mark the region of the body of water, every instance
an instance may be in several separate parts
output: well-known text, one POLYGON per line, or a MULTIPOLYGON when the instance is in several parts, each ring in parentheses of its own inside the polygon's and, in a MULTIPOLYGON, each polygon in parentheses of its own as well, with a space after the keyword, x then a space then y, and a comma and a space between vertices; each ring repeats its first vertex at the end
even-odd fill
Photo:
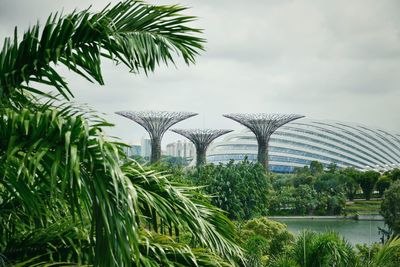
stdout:
POLYGON ((364 243, 369 244, 376 242, 380 242, 381 237, 379 233, 378 227, 384 228, 384 221, 368 221, 346 220, 340 220, 314 219, 274 219, 287 225, 289 230, 295 234, 297 234, 301 231, 306 229, 316 231, 328 231, 332 230, 337 232, 349 241, 352 245, 364 243))

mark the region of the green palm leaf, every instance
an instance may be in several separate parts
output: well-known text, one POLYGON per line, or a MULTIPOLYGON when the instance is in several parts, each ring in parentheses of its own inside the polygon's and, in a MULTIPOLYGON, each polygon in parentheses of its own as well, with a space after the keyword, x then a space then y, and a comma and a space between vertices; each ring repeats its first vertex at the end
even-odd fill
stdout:
POLYGON ((10 103, 17 106, 30 102, 25 94, 46 95, 33 86, 32 82, 45 84, 56 88, 60 94, 67 98, 73 96, 67 84, 55 67, 58 63, 66 66, 72 71, 88 79, 103 84, 103 79, 100 66, 102 56, 111 59, 117 63, 122 62, 134 72, 145 71, 153 71, 158 64, 172 62, 174 53, 180 55, 186 63, 194 62, 195 57, 202 48, 203 39, 193 35, 202 31, 186 25, 196 18, 179 14, 186 8, 178 6, 152 6, 139 1, 128 0, 112 7, 108 7, 97 13, 90 13, 90 9, 82 12, 75 12, 67 16, 51 15, 42 28, 37 24, 26 31, 19 42, 16 28, 14 39, 6 38, 0 54, 0 98, 3 104, 10 103))
POLYGON ((159 219, 150 221, 155 231, 160 230, 159 226, 162 222, 167 228, 167 232, 172 230, 176 233, 175 229, 179 229, 190 233, 193 239, 192 242, 202 247, 207 247, 224 257, 227 257, 233 263, 235 259, 243 258, 243 253, 240 247, 235 244, 234 226, 224 214, 217 208, 198 198, 194 188, 189 187, 175 183, 171 183, 167 180, 168 175, 150 170, 146 170, 136 164, 129 163, 122 168, 132 181, 132 186, 138 197, 138 203, 142 214, 146 215, 150 218, 157 218, 159 219))
POLYGON ((372 266, 376 267, 380 266, 391 267, 399 266, 400 260, 400 237, 393 237, 385 243, 373 257, 372 260, 372 266))

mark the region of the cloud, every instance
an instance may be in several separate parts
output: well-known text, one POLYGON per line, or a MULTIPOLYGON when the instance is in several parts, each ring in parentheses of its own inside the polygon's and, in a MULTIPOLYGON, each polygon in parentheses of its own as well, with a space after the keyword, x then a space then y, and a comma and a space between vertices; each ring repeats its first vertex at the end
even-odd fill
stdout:
MULTIPOLYGON (((304 114, 311 118, 330 119, 358 122, 400 132, 398 107, 400 76, 400 20, 398 13, 400 2, 396 0, 313 1, 309 0, 285 1, 247 1, 209 0, 182 2, 191 8, 185 12, 200 18, 193 24, 203 29, 207 40, 206 51, 198 58, 196 66, 189 66, 179 63, 177 67, 161 67, 150 76, 130 74, 124 66, 115 66, 110 62, 104 62, 103 69, 106 86, 95 85, 68 73, 64 72, 78 102, 85 102, 102 112, 108 113, 107 118, 117 126, 109 132, 129 142, 146 134, 137 124, 113 114, 117 110, 132 109, 190 110, 202 114, 181 123, 178 127, 215 127, 239 129, 239 125, 222 117, 221 114, 231 112, 291 112, 304 114)), ((34 1, 4 0, 0 2, 0 32, 1 36, 12 34, 14 25, 24 28, 38 19, 44 20, 50 12, 63 9, 67 12, 75 8, 84 9, 92 2, 96 10, 105 5, 107 1, 62 1, 38 0, 34 1)), ((164 143, 180 137, 168 133, 164 143)), ((176 4, 173 0, 151 2, 176 4)))

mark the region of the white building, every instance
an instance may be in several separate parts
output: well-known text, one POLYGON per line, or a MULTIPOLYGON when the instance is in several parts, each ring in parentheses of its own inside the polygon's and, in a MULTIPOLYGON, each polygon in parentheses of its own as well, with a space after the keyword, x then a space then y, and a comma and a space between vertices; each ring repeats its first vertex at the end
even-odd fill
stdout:
MULTIPOLYGON (((301 167, 309 165, 311 161, 319 161, 326 167, 331 163, 335 163, 339 168, 350 167, 365 170, 373 169, 379 171, 384 171, 400 167, 400 135, 384 130, 355 123, 306 119, 302 119, 287 124, 281 127, 272 134, 269 144, 269 169, 274 172, 293 172, 295 167, 301 167)), ((207 157, 207 163, 226 163, 232 159, 238 161, 243 160, 245 156, 252 161, 257 161, 257 142, 253 133, 245 129, 227 135, 223 140, 212 144, 208 150, 207 157)))
POLYGON ((141 157, 146 158, 150 158, 151 154, 151 140, 148 138, 144 138, 144 136, 141 140, 141 157))
POLYGON ((193 159, 195 156, 195 148, 193 144, 189 141, 184 141, 178 140, 178 141, 171 143, 167 144, 166 149, 165 155, 169 156, 178 157, 189 159, 193 159))

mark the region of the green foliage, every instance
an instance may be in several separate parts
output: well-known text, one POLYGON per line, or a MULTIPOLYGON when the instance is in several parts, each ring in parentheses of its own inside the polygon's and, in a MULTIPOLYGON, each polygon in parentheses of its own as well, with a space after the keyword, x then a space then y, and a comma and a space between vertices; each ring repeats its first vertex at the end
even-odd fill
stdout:
MULTIPOLYGON (((290 244, 294 239, 293 235, 288 231, 286 225, 276 221, 270 220, 265 217, 258 217, 260 218, 250 220, 246 222, 239 228, 238 233, 239 237, 242 242, 247 243, 249 238, 254 237, 254 236, 264 238, 267 243, 266 251, 264 251, 264 254, 273 255, 277 255, 285 251, 285 250, 290 244)), ((249 250, 247 246, 246 248, 249 250)))
POLYGON ((372 265, 372 260, 376 254, 382 246, 383 245, 375 243, 369 246, 366 244, 356 244, 356 252, 357 256, 360 266, 364 266, 368 267, 372 265))
POLYGON ((328 165, 327 172, 330 173, 336 173, 336 172, 338 169, 338 167, 336 163, 331 163, 328 165))
POLYGON ((316 175, 322 173, 324 169, 323 164, 317 161, 312 161, 309 168, 312 175, 316 175))
POLYGON ((370 246, 365 245, 357 245, 356 247, 358 251, 357 256, 359 262, 359 266, 372 267, 382 267, 380 266, 389 267, 395 267, 400 266, 400 241, 399 237, 395 237, 390 239, 384 244, 374 244, 370 246))
POLYGON ((358 178, 361 174, 362 173, 354 168, 346 168, 340 171, 340 172, 343 176, 344 185, 346 193, 346 195, 350 201, 354 199, 358 189, 359 189, 358 178))
POLYGON ((269 179, 266 175, 265 171, 261 165, 257 163, 252 163, 246 160, 236 164, 232 161, 226 165, 208 165, 191 171, 188 175, 188 179, 192 180, 195 184, 204 186, 204 191, 213 196, 211 203, 224 210, 228 213, 229 218, 237 220, 245 220, 262 215, 266 215, 268 202, 267 195, 268 190, 271 188, 269 179))
POLYGON ((373 171, 367 171, 362 173, 357 177, 357 181, 361 188, 365 199, 368 200, 371 198, 375 185, 378 180, 380 176, 381 175, 377 172, 373 171))
POLYGON ((366 215, 373 215, 371 214, 379 215, 381 208, 381 206, 382 200, 368 200, 370 201, 364 200, 358 200, 352 202, 346 203, 346 206, 345 211, 347 215, 357 215, 355 214, 361 215, 365 214, 366 215))
POLYGON ((186 166, 188 165, 188 161, 184 158, 180 157, 166 156, 162 156, 161 161, 165 163, 166 163, 171 166, 182 166, 180 167, 186 166))
POLYGON ((385 176, 381 176, 376 183, 376 188, 379 192, 379 196, 382 197, 386 189, 387 190, 389 188, 392 182, 392 181, 389 177, 385 176))
POLYGON ((374 255, 372 259, 372 262, 371 266, 376 267, 384 266, 387 267, 395 267, 400 266, 400 239, 399 237, 395 237, 393 238, 388 240, 374 255))
POLYGON ((400 180, 400 169, 396 168, 392 170, 387 173, 387 176, 393 181, 395 181, 400 180))
POLYGON ((318 197, 317 193, 311 186, 307 185, 300 185, 299 187, 295 189, 294 194, 294 210, 295 214, 303 215, 307 215, 312 214, 314 210, 318 207, 318 197))
POLYGON ((381 205, 381 214, 384 218, 385 222, 392 231, 396 234, 400 234, 400 204, 399 206, 400 200, 400 181, 395 181, 390 187, 384 194, 384 199, 381 205))
MULTIPOLYGON (((306 168, 296 170, 298 171, 293 175, 275 175, 272 179, 273 191, 269 191, 269 215, 310 215, 314 214, 323 215, 329 215, 340 214, 343 210, 345 206, 345 177, 339 172, 318 172, 314 175, 306 168)), ((320 165, 314 163, 315 167, 320 165)))
POLYGON ((120 160, 126 160, 121 147, 105 139, 100 127, 107 124, 97 117, 63 104, 62 108, 46 106, 43 111, 22 110, 18 112, 10 109, 1 116, 0 137, 1 135, 0 150, 7 152, 1 157, 0 170, 2 175, 0 213, 1 227, 1 252, 9 261, 16 260, 22 261, 30 257, 40 256, 37 261, 62 261, 89 263, 102 266, 106 260, 108 266, 123 265, 124 255, 131 265, 133 259, 136 264, 143 261, 161 263, 174 262, 177 255, 187 255, 184 261, 197 262, 191 248, 178 242, 171 242, 163 247, 152 243, 152 234, 144 231, 149 225, 151 230, 164 235, 168 234, 179 237, 179 231, 188 231, 191 235, 193 247, 201 247, 209 250, 211 254, 219 255, 233 262, 236 257, 240 258, 241 250, 234 242, 234 230, 231 222, 217 209, 198 197, 199 193, 194 189, 169 182, 164 174, 151 170, 142 169, 137 163, 128 161, 121 167, 120 160), (157 253, 169 252, 160 262, 157 253), (102 249, 101 257, 97 256, 96 249, 102 249), (155 254, 148 255, 149 249, 155 254), (109 254, 102 250, 106 248, 109 254), (150 249, 155 246, 156 250, 150 249))
POLYGON ((267 254, 269 249, 268 239, 267 241, 264 237, 257 235, 252 235, 246 239, 246 241, 244 244, 244 248, 246 249, 247 253, 246 266, 260 267, 265 265, 267 263, 268 257, 264 254, 267 254))
POLYGON ((96 13, 87 10, 63 16, 51 15, 43 27, 38 24, 27 30, 19 42, 16 29, 14 39, 6 39, 0 54, 0 176, 0 262, 18 266, 82 265, 107 266, 229 266, 242 259, 242 249, 234 243, 235 237, 233 225, 221 211, 211 205, 196 189, 169 182, 164 173, 142 168, 139 164, 126 158, 122 145, 104 136, 104 128, 111 125, 91 111, 66 103, 57 105, 47 101, 56 99, 58 104, 73 96, 63 77, 57 72, 55 65, 62 64, 75 73, 88 79, 103 84, 101 69, 101 58, 107 58, 126 65, 134 72, 154 70, 159 63, 174 63, 173 55, 180 55, 186 63, 194 62, 194 58, 202 48, 203 40, 194 34, 202 32, 187 25, 194 17, 178 14, 186 8, 175 6, 152 6, 139 1, 127 0, 96 13), (55 97, 33 87, 39 83, 53 87, 61 96, 55 97), (179 242, 180 232, 190 233, 191 246, 179 242))
POLYGON ((354 266, 356 261, 355 254, 348 242, 346 241, 337 234, 333 232, 327 232, 319 233, 308 231, 303 231, 299 235, 293 248, 293 257, 300 266, 308 267, 329 266, 354 266))
POLYGON ((270 267, 300 267, 300 266, 293 258, 288 255, 282 255, 284 256, 280 256, 273 258, 267 266, 270 267))
POLYGON ((67 84, 54 67, 54 64, 63 64, 71 71, 92 81, 104 84, 100 66, 102 57, 111 59, 117 63, 125 63, 133 72, 144 71, 153 71, 160 62, 166 63, 174 61, 172 56, 176 53, 182 56, 186 63, 194 62, 195 56, 202 48, 202 39, 191 34, 202 32, 197 29, 186 26, 196 18, 182 15, 178 13, 186 9, 179 6, 152 6, 139 1, 127 0, 112 7, 108 7, 97 13, 91 13, 87 10, 80 12, 75 12, 66 16, 50 15, 43 27, 37 24, 26 31, 19 42, 16 28, 14 39, 7 38, 0 53, 0 78, 1 104, 19 106, 30 103, 29 93, 42 95, 46 94, 32 86, 30 82, 36 82, 52 86, 63 96, 68 99, 73 96, 67 84))

